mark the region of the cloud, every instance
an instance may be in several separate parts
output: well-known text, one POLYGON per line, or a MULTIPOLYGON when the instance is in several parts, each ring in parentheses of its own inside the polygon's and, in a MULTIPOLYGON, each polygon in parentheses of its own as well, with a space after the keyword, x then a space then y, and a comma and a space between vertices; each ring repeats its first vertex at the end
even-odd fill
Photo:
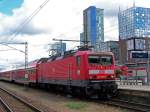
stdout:
POLYGON ((50 29, 48 29, 40 27, 34 25, 32 19, 29 23, 30 18, 27 17, 30 17, 33 13, 40 5, 38 5, 33 8, 30 9, 34 9, 30 11, 28 7, 29 3, 30 3, 29 0, 25 0, 24 3, 23 3, 21 8, 15 9, 13 10, 13 14, 12 16, 8 16, 1 13, 0 14, 1 25, 0 26, 0 36, 4 36, 4 35, 8 36, 14 34, 23 34, 34 35, 44 33, 46 33, 50 31, 50 29), (29 10, 26 10, 27 9, 29 10))
MULTIPOLYGON (((107 19, 111 20, 113 18, 117 18, 117 14, 119 9, 119 5, 122 10, 127 8, 133 6, 133 1, 131 0, 125 0, 127 1, 121 0, 111 0, 113 1, 107 0, 103 1, 95 0, 96 1, 90 0, 86 1, 76 0, 67 0, 63 1, 57 0, 50 0, 48 4, 30 21, 30 23, 25 26, 23 26, 22 30, 16 28, 26 20, 24 19, 28 17, 44 2, 41 0, 25 0, 21 8, 20 8, 13 10, 13 16, 10 17, 0 14, 0 19, 2 24, 0 26, 0 35, 10 35, 15 32, 19 32, 19 34, 34 35, 45 33, 62 34, 60 33, 68 32, 75 27, 79 28, 73 32, 78 33, 82 32, 83 28, 82 23, 83 25, 83 15, 82 13, 84 9, 91 5, 95 5, 100 8, 103 8, 104 10, 105 19, 107 19), (65 4, 67 3, 68 5, 65 4)), ((149 6, 145 4, 147 4, 147 0, 143 0, 142 3, 136 0, 137 5, 139 4, 143 6, 149 6)), ((106 21, 110 23, 112 22, 108 21, 106 21)), ((109 26, 105 26, 108 27, 110 27, 109 26)), ((109 25, 111 26, 112 24, 109 25)), ((68 37, 63 37, 66 38, 68 37)))
MULTIPOLYGON (((0 41, 3 42, 10 42, 10 40, 14 42, 23 42, 27 41, 29 44, 29 59, 30 61, 37 58, 44 57, 48 56, 48 45, 49 43, 53 43, 52 40, 53 38, 62 39, 72 39, 79 40, 80 36, 80 33, 83 32, 83 10, 90 6, 91 5, 95 5, 99 8, 100 8, 104 9, 105 21, 104 19, 105 31, 105 40, 118 40, 118 20, 117 15, 120 5, 120 9, 123 10, 134 5, 132 0, 125 0, 127 1, 121 0, 50 0, 48 4, 26 25, 22 27, 22 30, 20 30, 20 26, 26 19, 28 17, 43 3, 43 0, 24 0, 24 2, 20 8, 16 9, 13 10, 13 15, 11 16, 7 16, 0 13, 0 22, 1 20, 0 29, 0 37, 1 35, 0 41), (16 34, 18 35, 13 35, 11 34, 15 32, 20 32, 16 34), (10 39, 13 38, 12 40, 10 39)), ((24 55, 16 51, 9 51, 11 52, 0 53, 2 57, 8 57, 10 61, 11 60, 24 61, 24 55), (16 53, 17 55, 19 58, 16 57, 16 53)), ((148 0, 135 0, 136 4, 139 6, 149 7, 149 3, 150 3, 148 0)), ((78 43, 72 43, 67 42, 68 49, 74 48, 76 46, 80 44, 78 43)), ((24 50, 24 46, 13 46, 23 50, 24 50)))

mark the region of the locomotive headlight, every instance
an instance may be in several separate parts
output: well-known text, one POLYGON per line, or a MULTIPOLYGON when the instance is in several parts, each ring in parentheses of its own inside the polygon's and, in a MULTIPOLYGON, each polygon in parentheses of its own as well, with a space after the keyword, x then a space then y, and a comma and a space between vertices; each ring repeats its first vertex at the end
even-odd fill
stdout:
POLYGON ((93 77, 91 76, 88 78, 93 79, 93 77))
POLYGON ((114 70, 105 70, 105 73, 108 74, 114 74, 114 70))
POLYGON ((113 75, 111 75, 111 78, 115 78, 115 76, 113 75))

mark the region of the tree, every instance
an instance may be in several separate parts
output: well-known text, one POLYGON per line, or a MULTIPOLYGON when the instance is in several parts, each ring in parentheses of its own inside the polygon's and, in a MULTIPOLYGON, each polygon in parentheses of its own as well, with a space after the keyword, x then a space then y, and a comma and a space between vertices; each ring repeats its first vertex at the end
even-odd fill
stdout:
POLYGON ((122 72, 120 69, 116 69, 115 72, 115 74, 117 78, 121 78, 122 72))

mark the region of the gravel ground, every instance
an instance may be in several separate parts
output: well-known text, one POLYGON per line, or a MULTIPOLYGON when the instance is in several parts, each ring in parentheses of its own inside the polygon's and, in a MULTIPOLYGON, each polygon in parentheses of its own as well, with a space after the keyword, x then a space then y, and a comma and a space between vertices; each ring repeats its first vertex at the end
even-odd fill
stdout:
POLYGON ((25 88, 25 87, 14 84, 7 83, 3 82, 0 81, 0 86, 1 86, 11 91, 27 100, 38 107, 42 108, 45 112, 130 112, 127 110, 118 108, 101 104, 96 103, 92 102, 83 101, 78 99, 70 98, 63 96, 55 94, 57 93, 52 93, 41 90, 30 88, 25 88))

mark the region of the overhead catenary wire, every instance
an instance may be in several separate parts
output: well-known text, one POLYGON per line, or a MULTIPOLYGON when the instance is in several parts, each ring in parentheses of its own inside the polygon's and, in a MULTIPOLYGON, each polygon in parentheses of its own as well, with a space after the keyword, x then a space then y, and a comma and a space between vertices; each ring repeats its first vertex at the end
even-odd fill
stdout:
POLYGON ((8 51, 13 50, 15 49, 3 49, 5 50, 0 50, 0 52, 3 51, 8 51))
MULTIPOLYGON (((11 36, 13 37, 9 37, 11 38, 7 40, 10 41, 14 40, 18 33, 19 34, 21 32, 25 25, 27 25, 33 18, 34 17, 38 14, 38 12, 51 0, 45 0, 34 12, 21 23, 16 29, 14 33, 15 34, 11 36)), ((9 43, 0 43, 2 45, 6 46, 15 50, 17 50, 25 54, 26 55, 27 54, 26 51, 22 51, 22 50, 16 48, 9 45, 7 44, 9 43)))
POLYGON ((16 29, 13 36, 8 40, 10 41, 14 40, 14 39, 17 35, 18 34, 20 33, 20 30, 21 32, 25 25, 27 25, 33 18, 34 17, 38 14, 38 13, 50 0, 45 0, 34 12, 21 23, 16 29))
POLYGON ((0 43, 0 44, 8 47, 21 52, 24 53, 26 52, 24 51, 23 51, 14 47, 11 46, 7 44, 4 44, 0 43))
MULTIPOLYGON (((39 5, 41 6, 37 8, 32 14, 32 15, 29 16, 17 29, 15 33, 11 39, 9 40, 11 41, 15 38, 18 33, 21 33, 19 32, 23 29, 21 28, 25 28, 23 27, 28 24, 37 13, 51 0, 47 0, 41 5, 39 5)), ((109 32, 108 30, 106 33, 109 32)), ((112 31, 112 30, 111 29, 111 31, 112 31)))

